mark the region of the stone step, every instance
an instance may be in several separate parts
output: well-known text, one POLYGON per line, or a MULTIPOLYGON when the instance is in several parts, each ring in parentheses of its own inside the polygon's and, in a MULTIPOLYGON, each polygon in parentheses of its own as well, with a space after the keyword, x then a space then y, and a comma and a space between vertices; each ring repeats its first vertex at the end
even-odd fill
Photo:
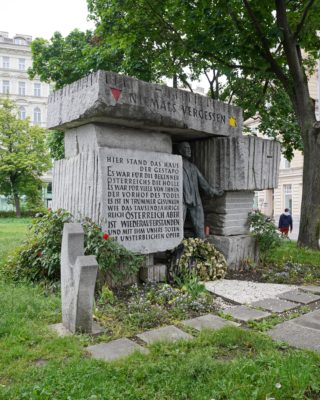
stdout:
POLYGON ((108 361, 112 361, 117 359, 126 357, 136 351, 148 354, 149 350, 128 339, 124 338, 123 339, 119 339, 106 343, 101 343, 87 347, 86 350, 91 354, 92 358, 97 359, 108 361))
POLYGON ((167 326, 156 329, 150 330, 143 333, 137 335, 137 337, 146 343, 151 344, 155 342, 162 341, 174 342, 178 340, 184 339, 185 340, 190 340, 194 338, 183 331, 172 325, 167 326))
POLYGON ((182 324, 189 327, 193 328, 199 331, 206 329, 218 330, 226 326, 237 326, 241 325, 235 322, 226 320, 218 316, 212 315, 213 314, 208 314, 206 315, 182 321, 182 324))
POLYGON ((299 290, 293 290, 295 291, 291 291, 279 294, 278 297, 281 299, 287 300, 298 303, 306 305, 320 300, 320 296, 315 295, 311 293, 307 293, 299 290))
POLYGON ((279 313, 293 309, 299 307, 299 304, 280 299, 270 298, 266 299, 265 299, 249 304, 253 307, 257 308, 261 308, 268 311, 279 313))
POLYGON ((232 316, 235 319, 244 322, 263 319, 271 315, 269 312, 267 312, 259 310, 243 305, 241 306, 236 306, 229 309, 225 310, 225 313, 232 316))

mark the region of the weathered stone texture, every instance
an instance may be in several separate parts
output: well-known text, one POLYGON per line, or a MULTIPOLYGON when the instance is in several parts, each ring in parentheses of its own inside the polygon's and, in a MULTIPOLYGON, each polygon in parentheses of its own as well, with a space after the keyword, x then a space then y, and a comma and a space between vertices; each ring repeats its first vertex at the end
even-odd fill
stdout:
POLYGON ((225 192, 223 196, 216 198, 204 201, 204 208, 206 225, 210 226, 210 232, 215 235, 231 236, 232 235, 243 235, 249 233, 248 214, 252 209, 254 193, 251 191, 239 191, 235 192, 225 192))
POLYGON ((148 83, 126 76, 104 71, 97 71, 53 93, 48 100, 48 117, 47 124, 49 128, 65 129, 93 122, 99 122, 162 131, 170 131, 178 136, 182 133, 191 137, 204 137, 214 135, 224 136, 241 135, 243 119, 241 109, 200 95, 162 85, 148 83))
POLYGON ((61 253, 61 289, 62 311, 62 321, 64 326, 73 333, 78 332, 91 333, 93 324, 92 315, 94 296, 94 291, 98 267, 95 256, 84 256, 84 233, 81 224, 71 223, 64 225, 61 253))
POLYGON ((280 158, 280 145, 277 141, 268 140, 251 136, 240 136, 242 137, 218 138, 212 138, 194 142, 193 144, 193 160, 212 186, 221 188, 226 191, 243 190, 263 190, 277 187, 280 158))
POLYGON ((213 244, 218 250, 222 252, 225 257, 227 262, 228 268, 235 269, 237 268, 247 260, 256 261, 258 256, 258 249, 256 241, 252 236, 246 235, 224 236, 212 235, 208 237, 209 242, 213 244))
POLYGON ((96 151, 98 147, 121 148, 129 148, 133 150, 137 150, 168 153, 172 154, 172 141, 170 135, 161 133, 141 130, 117 126, 106 126, 99 124, 87 124, 75 128, 67 129, 65 133, 65 137, 64 141, 65 145, 65 157, 68 158, 73 157, 82 152, 96 151))
POLYGON ((101 176, 99 156, 96 151, 80 153, 74 157, 57 161, 54 163, 53 176, 53 199, 52 208, 55 210, 60 208, 70 211, 75 218, 88 217, 99 224, 101 217, 101 176))

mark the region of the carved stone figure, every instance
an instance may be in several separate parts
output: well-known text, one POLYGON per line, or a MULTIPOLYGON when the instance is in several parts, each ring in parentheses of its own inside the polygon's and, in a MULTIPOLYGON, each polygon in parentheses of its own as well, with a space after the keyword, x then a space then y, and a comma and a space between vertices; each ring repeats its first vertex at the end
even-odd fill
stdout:
POLYGON ((183 219, 185 220, 187 213, 190 215, 195 235, 201 239, 205 239, 204 226, 204 215, 203 208, 199 191, 199 187, 206 193, 211 196, 219 196, 223 195, 223 191, 211 187, 195 165, 188 160, 191 158, 191 148, 189 142, 180 142, 177 147, 179 153, 183 158, 183 219))

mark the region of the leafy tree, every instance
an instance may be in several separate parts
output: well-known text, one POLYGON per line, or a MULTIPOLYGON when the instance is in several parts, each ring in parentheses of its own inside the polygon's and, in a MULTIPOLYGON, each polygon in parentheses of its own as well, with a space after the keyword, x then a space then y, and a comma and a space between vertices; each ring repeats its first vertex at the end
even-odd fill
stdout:
POLYGON ((55 160, 59 160, 64 158, 64 132, 60 131, 53 130, 48 132, 48 139, 47 137, 48 144, 50 151, 51 158, 55 160))
POLYGON ((314 70, 320 47, 320 42, 317 32, 320 26, 320 2, 315 0, 191 0, 186 2, 179 0, 164 0, 160 2, 153 0, 88 0, 89 10, 97 25, 97 34, 106 35, 107 40, 122 46, 123 55, 129 54, 131 48, 138 45, 138 40, 144 43, 153 43, 156 55, 160 48, 164 57, 172 53, 172 59, 181 66, 188 65, 192 73, 196 75, 203 69, 215 69, 229 77, 229 95, 233 94, 234 102, 244 106, 246 115, 254 116, 258 111, 263 121, 261 128, 271 136, 282 135, 282 141, 287 147, 287 156, 292 155, 292 147, 304 149, 304 165, 303 188, 299 244, 319 249, 320 216, 320 126, 315 117, 315 105, 308 90, 308 77, 314 70))
POLYGON ((38 126, 30 126, 28 120, 22 120, 18 119, 16 110, 14 104, 7 99, 2 99, 0 102, 0 193, 13 198, 16 209, 17 218, 21 216, 20 209, 20 199, 23 194, 30 198, 35 198, 41 185, 40 176, 51 167, 50 158, 47 149, 45 137, 45 130, 38 126))
POLYGON ((35 63, 33 71, 43 78, 55 80, 55 68, 61 70, 65 60, 72 70, 60 76, 62 85, 81 66, 81 73, 97 69, 105 62, 113 61, 107 69, 132 75, 145 80, 159 80, 162 76, 171 77, 176 85, 178 80, 190 88, 189 80, 197 79, 202 72, 207 76, 210 87, 210 96, 243 106, 246 117, 255 117, 259 114, 261 121, 260 129, 270 136, 280 138, 289 160, 295 148, 304 150, 304 172, 299 244, 314 248, 319 247, 320 219, 320 138, 320 126, 315 117, 315 105, 310 96, 307 82, 310 75, 314 70, 320 47, 320 41, 317 31, 320 26, 320 0, 162 0, 87 0, 91 18, 96 22, 96 29, 90 40, 83 48, 85 57, 92 57, 85 66, 74 58, 71 64, 68 59, 54 56, 55 65, 51 64, 45 49, 54 49, 53 42, 39 49, 33 48, 33 55, 45 60, 45 65, 35 63), (220 78, 223 74, 227 79, 227 85, 223 86, 220 78), (42 75, 46 67, 50 74, 42 75), (119 57, 115 63, 115 54, 119 57))

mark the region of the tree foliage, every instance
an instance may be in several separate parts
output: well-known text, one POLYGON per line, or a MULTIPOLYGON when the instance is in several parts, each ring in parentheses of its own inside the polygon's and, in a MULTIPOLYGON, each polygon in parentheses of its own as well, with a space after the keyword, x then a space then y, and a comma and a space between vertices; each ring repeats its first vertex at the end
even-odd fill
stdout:
POLYGON ((15 107, 7 98, 0 100, 0 193, 6 196, 12 197, 15 203, 17 216, 20 216, 20 198, 23 194, 30 198, 35 198, 41 186, 40 176, 50 168, 50 159, 47 148, 45 134, 45 130, 38 126, 29 126, 29 120, 22 120, 18 119, 15 107))
POLYGON ((259 129, 268 135, 280 139, 288 160, 292 157, 293 149, 304 149, 304 176, 302 208, 299 243, 311 247, 318 247, 320 227, 320 188, 319 181, 320 161, 318 156, 320 149, 320 127, 315 118, 315 105, 308 88, 308 78, 314 71, 320 48, 320 39, 317 33, 320 26, 320 0, 161 0, 88 0, 89 16, 97 23, 95 31, 81 48, 80 55, 81 61, 66 59, 64 49, 68 49, 70 38, 59 39, 58 53, 54 53, 55 66, 51 66, 50 53, 56 49, 55 39, 39 48, 33 45, 33 56, 37 59, 32 70, 43 78, 57 81, 59 86, 75 76, 73 72, 87 72, 101 68, 125 73, 146 80, 159 80, 165 76, 191 89, 190 82, 204 73, 208 80, 211 96, 243 107, 245 116, 255 118, 259 115, 261 122, 259 129), (65 60, 71 69, 66 75, 62 65, 65 60), (222 74, 226 79, 226 85, 221 82, 222 74), (62 72, 60 78, 55 70, 62 72))

